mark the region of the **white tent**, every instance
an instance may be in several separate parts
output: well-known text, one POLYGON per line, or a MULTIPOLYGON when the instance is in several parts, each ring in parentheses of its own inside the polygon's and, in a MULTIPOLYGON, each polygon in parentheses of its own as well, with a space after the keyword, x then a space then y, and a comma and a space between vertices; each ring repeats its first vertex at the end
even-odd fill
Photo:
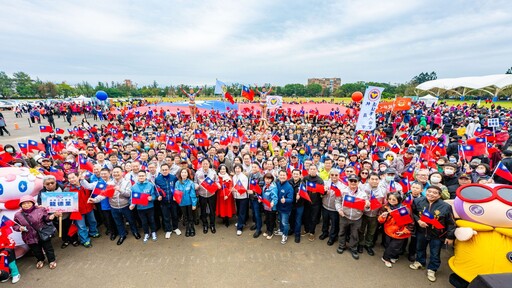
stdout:
POLYGON ((438 95, 443 91, 450 91, 463 96, 472 91, 475 90, 483 91, 493 96, 497 96, 500 91, 508 87, 512 86, 512 74, 497 74, 493 75, 471 77, 449 78, 439 79, 428 81, 418 85, 416 89, 424 91, 431 91, 437 95, 438 95))
POLYGON ((87 103, 91 102, 91 98, 86 97, 82 95, 79 96, 73 99, 74 102, 77 103, 87 103))
POLYGON ((432 105, 437 103, 438 102, 438 98, 431 95, 426 95, 428 96, 419 97, 418 102, 424 102, 427 107, 431 107, 432 105))

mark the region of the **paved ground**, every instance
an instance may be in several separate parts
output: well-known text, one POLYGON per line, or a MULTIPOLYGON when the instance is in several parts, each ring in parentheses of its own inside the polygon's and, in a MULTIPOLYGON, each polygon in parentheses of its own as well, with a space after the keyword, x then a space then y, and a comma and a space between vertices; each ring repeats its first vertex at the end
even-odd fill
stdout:
MULTIPOLYGON (((160 230, 158 241, 145 244, 130 237, 119 247, 105 236, 93 240, 94 247, 89 249, 70 246, 64 250, 60 248, 60 239, 54 240, 58 266, 56 270, 49 270, 47 266, 39 271, 35 267, 35 258, 27 255, 17 261, 22 277, 19 287, 207 287, 383 287, 451 287, 448 282, 448 277, 451 272, 447 264, 448 257, 452 254, 452 250, 443 250, 442 266, 436 283, 430 283, 426 278, 425 270, 413 271, 408 268, 409 262, 402 258, 392 269, 386 268, 380 259, 383 251, 380 247, 376 248, 377 255, 372 257, 365 254, 357 261, 353 260, 348 252, 338 256, 335 246, 328 247, 324 241, 309 242, 305 237, 299 245, 292 241, 282 246, 278 237, 268 240, 261 238, 253 240, 251 231, 244 231, 243 236, 237 237, 233 225, 228 228, 217 224, 218 232, 214 236, 210 233, 205 235, 197 228, 197 237, 189 238, 174 235, 169 239, 164 239, 160 230)), ((29 138, 36 139, 39 135, 38 125, 29 128, 26 118, 16 119, 11 112, 3 112, 12 136, 8 137, 0 137, 0 144, 15 143, 29 138), (21 130, 14 130, 13 124, 17 119, 21 130)), ((62 119, 56 119, 57 127, 67 128, 62 119)))

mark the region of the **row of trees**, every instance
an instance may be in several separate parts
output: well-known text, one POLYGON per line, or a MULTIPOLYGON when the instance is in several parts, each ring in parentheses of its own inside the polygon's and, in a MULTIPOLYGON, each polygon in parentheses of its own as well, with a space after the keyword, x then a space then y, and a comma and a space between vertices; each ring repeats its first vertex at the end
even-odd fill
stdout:
MULTIPOLYGON (((4 72, 0 71, 0 95, 4 98, 34 98, 32 97, 43 98, 70 97, 82 95, 87 96, 93 96, 97 90, 102 90, 108 93, 109 97, 117 98, 122 97, 183 96, 180 89, 198 88, 185 85, 168 86, 162 87, 155 81, 150 85, 139 87, 136 85, 127 85, 126 83, 106 82, 99 82, 94 86, 87 82, 83 82, 72 86, 64 82, 60 83, 44 82, 38 79, 32 79, 27 73, 21 72, 14 73, 11 77, 4 72)), ((289 84, 273 87, 273 94, 286 96, 307 97, 328 96, 343 97, 349 97, 354 91, 364 91, 367 86, 375 86, 384 87, 383 98, 392 98, 396 96, 401 96, 414 95, 416 86, 424 82, 437 79, 437 74, 434 72, 423 72, 413 77, 408 83, 395 84, 376 82, 363 82, 347 83, 342 85, 333 91, 318 84, 289 84)), ((241 84, 237 83, 233 83, 228 89, 234 95, 241 95, 241 84)), ((213 95, 215 86, 204 86, 202 95, 213 95)), ((504 91, 503 95, 509 95, 511 91, 504 91)), ((512 73, 512 67, 506 73, 512 73)))

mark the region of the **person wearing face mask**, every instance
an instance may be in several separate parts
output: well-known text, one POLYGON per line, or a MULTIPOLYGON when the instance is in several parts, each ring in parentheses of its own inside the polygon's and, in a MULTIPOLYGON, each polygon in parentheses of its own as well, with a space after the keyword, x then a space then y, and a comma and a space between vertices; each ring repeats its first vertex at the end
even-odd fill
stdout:
POLYGON ((403 193, 401 185, 399 185, 399 178, 396 174, 396 170, 392 168, 387 168, 383 173, 384 178, 380 182, 378 187, 379 189, 383 189, 389 193, 390 192, 396 192, 403 193))
POLYGON ((477 179, 486 179, 490 178, 490 175, 491 173, 489 165, 485 164, 480 164, 476 166, 476 167, 472 172, 471 174, 472 182, 475 183, 479 180, 477 179))
POLYGON ((455 199, 456 193, 457 188, 460 186, 459 183, 458 178, 459 174, 457 172, 457 165, 453 163, 447 163, 444 165, 443 172, 443 179, 442 183, 446 186, 450 195, 450 199, 455 199))
POLYGON ((450 195, 446 186, 441 183, 443 181, 443 177, 441 173, 437 172, 435 172, 430 175, 430 183, 434 186, 440 187, 442 191, 441 195, 443 200, 449 199, 450 197, 450 195))

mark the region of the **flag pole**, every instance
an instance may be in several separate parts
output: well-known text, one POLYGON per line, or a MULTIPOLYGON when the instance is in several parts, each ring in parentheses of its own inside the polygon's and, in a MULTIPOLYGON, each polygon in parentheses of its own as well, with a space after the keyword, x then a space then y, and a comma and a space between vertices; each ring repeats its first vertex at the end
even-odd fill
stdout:
POLYGON ((492 179, 495 174, 498 168, 501 163, 501 160, 496 166, 491 176, 492 179))

